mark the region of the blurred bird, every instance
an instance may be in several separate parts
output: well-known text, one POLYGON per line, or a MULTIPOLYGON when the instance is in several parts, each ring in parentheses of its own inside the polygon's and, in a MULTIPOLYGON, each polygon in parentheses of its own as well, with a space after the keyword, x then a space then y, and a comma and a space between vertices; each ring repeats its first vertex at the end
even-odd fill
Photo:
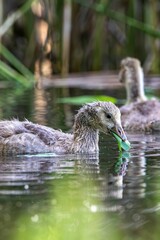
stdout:
POLYGON ((122 106, 120 109, 122 117, 121 116, 122 121, 122 125, 126 130, 135 131, 149 131, 160 130, 160 103, 158 100, 154 99, 149 100, 145 95, 144 90, 144 79, 143 70, 142 68, 139 60, 134 58, 128 57, 121 61, 121 68, 119 74, 119 78, 120 82, 124 83, 125 85, 127 97, 126 105, 122 106))

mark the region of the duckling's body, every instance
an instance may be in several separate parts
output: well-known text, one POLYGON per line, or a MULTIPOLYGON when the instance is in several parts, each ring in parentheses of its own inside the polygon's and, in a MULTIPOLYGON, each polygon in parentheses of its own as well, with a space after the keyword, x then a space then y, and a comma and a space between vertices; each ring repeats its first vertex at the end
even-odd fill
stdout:
POLYGON ((126 130, 135 131, 151 131, 158 130, 158 125, 160 129, 160 103, 157 99, 147 100, 147 98, 144 92, 144 84, 143 71, 139 61, 138 59, 128 57, 128 58, 123 59, 121 62, 121 69, 119 75, 119 77, 120 81, 125 83, 126 90, 127 94, 127 100, 126 105, 125 105, 120 108, 121 114, 122 125, 126 130))
POLYGON ((112 132, 116 132, 124 141, 127 139, 121 126, 120 112, 118 108, 113 104, 109 102, 97 102, 95 103, 87 104, 82 107, 78 112, 75 118, 75 121, 73 129, 73 134, 64 133, 60 131, 44 126, 27 121, 20 122, 19 120, 5 121, 0 121, 0 154, 2 155, 34 153, 47 152, 51 152, 63 154, 64 153, 93 153, 98 152, 99 148, 98 145, 99 135, 99 131, 112 135, 112 132))
POLYGON ((36 153, 45 152, 59 152, 64 153, 69 151, 69 145, 70 147, 73 140, 73 136, 70 134, 65 133, 37 124, 27 121, 20 122, 19 120, 13 120, 11 121, 1 121, 0 124, 0 153, 5 154, 3 155, 14 154, 36 153), (67 144, 64 143, 67 142, 67 144))
MULTIPOLYGON (((149 101, 133 103, 129 104, 130 105, 122 106, 120 109, 121 113, 122 125, 123 126, 125 130, 136 131, 145 131, 147 132, 156 130, 156 126, 157 124, 160 120, 160 103, 156 100, 147 100, 149 101)), ((157 125, 157 129, 158 131, 158 127, 157 125)))

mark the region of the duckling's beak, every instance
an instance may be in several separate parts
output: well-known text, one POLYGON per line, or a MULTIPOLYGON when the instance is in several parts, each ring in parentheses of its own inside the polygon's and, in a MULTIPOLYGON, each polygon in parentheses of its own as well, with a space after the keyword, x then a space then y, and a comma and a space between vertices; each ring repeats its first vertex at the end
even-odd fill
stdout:
POLYGON ((114 126, 111 130, 111 135, 112 133, 112 132, 119 136, 122 140, 122 141, 126 141, 127 139, 127 138, 123 129, 121 125, 117 124, 116 123, 115 128, 114 126))

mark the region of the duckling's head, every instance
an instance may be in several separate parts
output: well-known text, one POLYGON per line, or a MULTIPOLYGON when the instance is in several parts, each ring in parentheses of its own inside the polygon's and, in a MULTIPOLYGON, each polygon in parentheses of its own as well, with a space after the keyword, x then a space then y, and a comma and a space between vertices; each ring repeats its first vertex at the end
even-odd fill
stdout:
POLYGON ((144 93, 144 81, 143 70, 142 68, 139 60, 135 58, 127 57, 121 61, 121 68, 119 74, 119 78, 120 82, 124 83, 126 88, 127 96, 127 103, 137 102, 141 102, 146 100, 146 97, 144 93))
POLYGON ((121 125, 121 115, 120 111, 113 103, 109 102, 94 102, 85 105, 79 110, 77 115, 76 115, 74 128, 76 133, 76 131, 77 127, 79 129, 86 128, 86 132, 89 128, 93 130, 98 130, 106 134, 114 135, 112 134, 114 133, 120 137, 123 141, 126 141, 127 139, 123 129, 121 125))

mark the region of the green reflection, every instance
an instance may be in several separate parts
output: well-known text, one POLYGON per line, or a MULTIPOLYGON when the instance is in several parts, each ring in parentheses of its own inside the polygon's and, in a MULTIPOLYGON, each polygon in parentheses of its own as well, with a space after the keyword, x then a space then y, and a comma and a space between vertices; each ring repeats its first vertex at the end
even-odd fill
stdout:
POLYGON ((17 220, 16 224, 17 228, 15 230, 13 234, 13 239, 18 240, 32 239, 36 240, 45 239, 71 239, 69 240, 76 239, 94 239, 98 240, 107 238, 108 239, 120 239, 121 231, 117 229, 116 231, 112 224, 108 223, 109 219, 108 215, 104 214, 101 207, 102 203, 100 202, 98 197, 92 197, 95 196, 99 196, 99 189, 90 176, 83 173, 83 177, 81 174, 73 176, 65 176, 61 179, 54 180, 53 184, 50 189, 51 195, 49 198, 50 200, 46 202, 46 205, 40 208, 35 208, 31 207, 33 211, 27 211, 17 220))

